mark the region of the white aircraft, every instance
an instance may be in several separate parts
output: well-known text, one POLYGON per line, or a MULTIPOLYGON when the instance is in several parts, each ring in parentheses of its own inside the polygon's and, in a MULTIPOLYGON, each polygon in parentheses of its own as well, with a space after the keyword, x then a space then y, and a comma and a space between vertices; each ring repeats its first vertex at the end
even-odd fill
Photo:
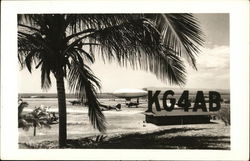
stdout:
POLYGON ((147 91, 139 89, 121 89, 114 91, 112 94, 117 97, 120 98, 125 98, 127 102, 128 101, 131 101, 132 98, 137 98, 137 102, 136 103, 130 102, 131 103, 127 103, 125 104, 129 107, 134 106, 138 107, 139 103, 139 98, 147 95, 148 94, 147 91))

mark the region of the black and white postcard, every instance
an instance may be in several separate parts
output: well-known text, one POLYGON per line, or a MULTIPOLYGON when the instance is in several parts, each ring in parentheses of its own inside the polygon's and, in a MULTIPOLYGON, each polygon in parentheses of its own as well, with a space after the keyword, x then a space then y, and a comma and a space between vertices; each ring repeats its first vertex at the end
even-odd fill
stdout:
POLYGON ((16 2, 4 1, 1 16, 1 147, 1 158, 6 159, 51 159, 140 160, 162 160, 191 159, 208 160, 235 159, 247 160, 248 156, 249 82, 249 40, 247 34, 249 30, 247 2, 210 2, 206 1, 199 3, 194 1, 179 3, 156 1, 135 2, 81 1, 72 2, 68 1, 42 1, 34 2, 30 1, 16 2))

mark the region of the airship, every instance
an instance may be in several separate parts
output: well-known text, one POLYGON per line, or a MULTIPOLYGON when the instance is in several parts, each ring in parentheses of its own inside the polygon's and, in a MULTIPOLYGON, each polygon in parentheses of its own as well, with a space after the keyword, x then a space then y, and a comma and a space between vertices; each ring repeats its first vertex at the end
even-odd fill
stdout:
POLYGON ((136 103, 130 102, 131 103, 127 103, 125 104, 129 107, 135 106, 138 107, 139 103, 139 98, 147 95, 148 94, 147 91, 139 89, 121 89, 114 91, 112 94, 117 97, 119 98, 123 98, 127 100, 125 101, 131 101, 132 98, 137 98, 137 102, 136 103))
POLYGON ((127 100, 131 100, 133 98, 137 98, 145 96, 148 94, 147 91, 146 91, 139 89, 120 89, 115 91, 114 90, 113 95, 119 98, 125 98, 127 100))

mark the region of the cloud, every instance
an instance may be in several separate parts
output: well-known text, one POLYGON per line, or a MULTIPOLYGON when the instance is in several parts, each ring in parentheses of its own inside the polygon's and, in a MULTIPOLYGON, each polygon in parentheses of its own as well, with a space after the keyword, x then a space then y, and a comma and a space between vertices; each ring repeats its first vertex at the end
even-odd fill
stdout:
POLYGON ((212 48, 204 48, 202 52, 198 58, 197 60, 197 64, 198 68, 205 69, 215 68, 228 67, 229 63, 229 47, 227 46, 216 46, 212 48))
POLYGON ((187 67, 188 75, 187 87, 188 86, 194 88, 210 88, 227 89, 229 88, 230 70, 230 56, 229 52, 230 52, 229 46, 215 46, 211 48, 204 48, 201 53, 197 58, 197 65, 198 71, 196 71, 190 67, 187 67))

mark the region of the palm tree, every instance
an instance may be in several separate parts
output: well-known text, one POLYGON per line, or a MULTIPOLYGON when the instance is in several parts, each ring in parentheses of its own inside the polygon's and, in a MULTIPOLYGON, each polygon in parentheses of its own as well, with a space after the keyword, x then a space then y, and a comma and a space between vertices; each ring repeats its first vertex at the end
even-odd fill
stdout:
POLYGON ((36 127, 42 127, 51 128, 50 125, 52 122, 51 117, 50 117, 52 113, 49 112, 49 113, 43 110, 39 107, 40 108, 35 108, 32 112, 27 114, 23 114, 23 109, 26 107, 28 107, 28 103, 26 102, 22 102, 22 99, 20 103, 18 106, 18 128, 22 128, 25 130, 29 130, 30 127, 33 127, 34 129, 33 136, 36 136, 36 127))
POLYGON ((88 115, 93 126, 103 133, 105 130, 105 118, 100 109, 96 95, 101 86, 98 78, 94 75, 89 66, 95 61, 95 55, 101 55, 104 61, 115 61, 121 66, 131 65, 135 69, 139 69, 152 72, 163 81, 167 81, 171 84, 183 85, 185 82, 185 67, 181 57, 184 57, 195 69, 195 55, 199 52, 199 48, 203 43, 202 33, 197 20, 190 14, 20 14, 18 17, 18 57, 21 67, 27 67, 31 74, 33 64, 37 68, 41 68, 41 88, 46 89, 50 88, 51 84, 50 74, 52 73, 56 80, 58 98, 59 116, 59 146, 62 147, 66 145, 66 108, 64 80, 67 79, 70 89, 81 99, 86 98, 89 109, 88 115))

